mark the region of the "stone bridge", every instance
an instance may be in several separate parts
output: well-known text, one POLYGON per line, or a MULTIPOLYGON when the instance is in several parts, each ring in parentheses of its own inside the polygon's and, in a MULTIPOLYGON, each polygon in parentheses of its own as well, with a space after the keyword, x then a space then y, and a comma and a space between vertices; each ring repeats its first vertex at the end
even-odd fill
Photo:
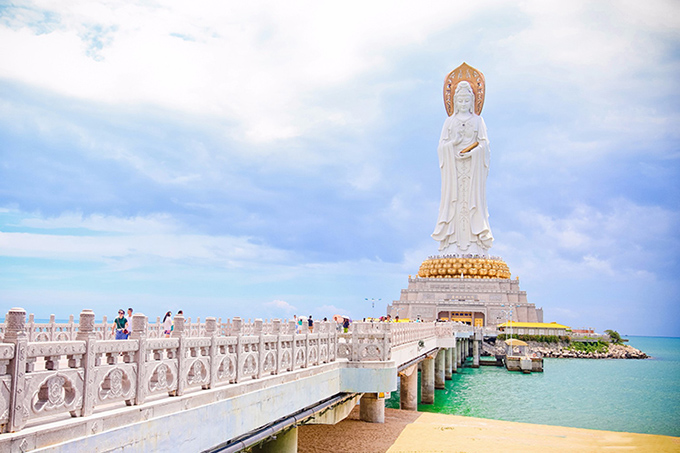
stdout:
POLYGON ((110 340, 110 325, 95 322, 95 314, 88 309, 80 313, 79 321, 36 323, 21 307, 9 310, 0 333, 0 452, 51 451, 216 451, 297 451, 297 426, 304 423, 333 424, 345 418, 358 402, 362 421, 384 422, 384 397, 399 387, 402 409, 417 410, 417 375, 421 368, 421 403, 434 403, 434 388, 441 388, 468 356, 473 355, 473 366, 478 366, 482 333, 459 323, 353 323, 348 333, 339 332, 334 322, 315 322, 313 332, 297 332, 294 321, 246 322, 237 317, 226 322, 210 317, 203 322, 190 323, 181 316, 175 316, 171 338, 163 338, 159 320, 152 324, 142 313, 132 316, 130 340, 110 340))

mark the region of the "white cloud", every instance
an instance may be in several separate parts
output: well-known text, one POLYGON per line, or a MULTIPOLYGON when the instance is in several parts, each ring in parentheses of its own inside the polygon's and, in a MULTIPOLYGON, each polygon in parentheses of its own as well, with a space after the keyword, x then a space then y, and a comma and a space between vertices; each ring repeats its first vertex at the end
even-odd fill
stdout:
POLYGON ((179 226, 170 214, 158 213, 148 215, 123 218, 110 215, 98 214, 85 215, 77 212, 65 212, 56 217, 45 218, 36 215, 20 220, 19 225, 31 228, 42 229, 67 228, 75 228, 99 232, 120 233, 133 233, 142 234, 152 232, 156 234, 178 232, 179 226))
POLYGON ((574 206, 571 211, 559 217, 528 210, 518 213, 523 230, 503 233, 504 241, 497 241, 491 251, 515 259, 515 268, 510 262, 511 271, 539 278, 560 276, 564 278, 591 278, 604 275, 622 278, 644 276, 648 277, 664 267, 663 261, 670 259, 678 251, 680 243, 674 233, 680 223, 680 214, 657 206, 639 205, 623 198, 612 202, 603 208, 581 204, 574 206))
POLYGON ((294 306, 285 301, 281 300, 273 300, 273 301, 265 303, 264 305, 268 307, 274 308, 289 313, 291 313, 298 309, 294 306))

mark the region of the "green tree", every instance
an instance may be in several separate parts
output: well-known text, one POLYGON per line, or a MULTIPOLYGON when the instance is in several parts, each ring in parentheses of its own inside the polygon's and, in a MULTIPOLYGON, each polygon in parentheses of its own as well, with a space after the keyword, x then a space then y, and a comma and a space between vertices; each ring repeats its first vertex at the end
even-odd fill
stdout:
POLYGON ((605 330, 605 332, 611 339, 612 343, 617 344, 621 344, 623 343, 622 339, 620 335, 617 331, 608 329, 609 330, 605 330))

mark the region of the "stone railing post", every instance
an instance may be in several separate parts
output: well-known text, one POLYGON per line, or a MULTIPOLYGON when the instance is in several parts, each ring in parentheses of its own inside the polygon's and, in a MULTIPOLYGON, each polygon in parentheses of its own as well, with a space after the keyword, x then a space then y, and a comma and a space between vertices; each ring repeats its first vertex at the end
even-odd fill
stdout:
POLYGON ((14 356, 10 363, 9 371, 11 375, 9 409, 8 418, 9 416, 8 428, 9 432, 16 432, 23 428, 27 422, 26 417, 29 413, 27 405, 30 404, 24 391, 26 379, 26 365, 28 337, 26 331, 26 312, 21 308, 13 308, 6 314, 5 321, 5 330, 4 343, 11 343, 15 345, 14 356))
POLYGON ((48 341, 55 341, 55 334, 56 328, 55 315, 51 313, 49 320, 49 324, 47 328, 48 334, 48 341))
POLYGON ((35 332, 35 328, 34 324, 35 324, 34 318, 34 314, 32 312, 29 316, 27 327, 27 333, 28 341, 31 342, 36 340, 34 340, 35 332))
POLYGON ((129 338, 138 340, 138 348, 135 356, 135 360, 137 371, 135 398, 134 404, 137 405, 144 403, 147 394, 146 377, 147 348, 148 326, 148 320, 146 316, 141 313, 135 313, 132 317, 132 330, 129 338))
POLYGON ((80 314, 79 323, 79 327, 75 340, 85 342, 85 352, 82 359, 83 375, 83 398, 80 416, 88 416, 92 414, 95 406, 95 391, 94 387, 95 373, 95 360, 94 345, 97 339, 97 336, 94 330, 95 324, 95 315, 93 311, 89 309, 85 309, 80 314))
POLYGON ((297 345, 296 340, 297 324, 294 320, 288 321, 288 324, 291 337, 292 335, 291 350, 292 360, 291 367, 290 371, 294 371, 296 369, 296 365, 297 345))
POLYGON ((186 378, 188 362, 187 358, 186 341, 187 333, 185 330, 185 318, 181 315, 175 315, 173 319, 173 326, 174 326, 171 337, 179 339, 179 344, 177 352, 178 368, 177 387, 175 391, 170 393, 174 396, 183 396, 186 385, 186 378))
POLYGON ((205 335, 211 338, 209 351, 210 371, 208 384, 203 386, 203 389, 213 388, 217 381, 218 362, 217 351, 218 351, 216 338, 218 337, 217 322, 214 317, 207 317, 205 324, 205 335))
MULTIPOLYGON (((74 340, 76 336, 74 319, 74 315, 70 314, 72 315, 69 315, 69 321, 67 330, 68 334, 68 341, 72 341, 74 340)), ((93 326, 94 328, 94 323, 93 326)))
POLYGON ((107 316, 104 315, 102 318, 102 335, 101 339, 104 340, 108 339, 107 338, 108 327, 107 322, 107 316))
POLYGON ((232 334, 236 336, 236 382, 240 382, 242 378, 242 369, 241 365, 242 353, 242 336, 243 322, 240 317, 234 317, 232 321, 232 334))
POLYGON ((359 334, 358 330, 359 323, 352 323, 350 326, 351 335, 350 346, 351 348, 350 361, 355 362, 359 361, 359 353, 358 355, 359 347, 359 334))
POLYGON ((380 359, 384 361, 390 360, 391 356, 391 340, 392 342, 391 333, 391 327, 389 323, 385 323, 382 327, 384 337, 383 340, 383 357, 380 359))
POLYGON ((272 319, 272 335, 276 335, 276 369, 275 374, 280 374, 282 370, 281 366, 282 346, 282 342, 281 338, 282 332, 282 323, 280 319, 272 319))
POLYGON ((254 324, 253 334, 259 337, 259 342, 257 354, 258 360, 257 359, 258 366, 257 375, 257 379, 260 379, 262 376, 262 370, 264 363, 264 346, 263 323, 263 319, 255 319, 254 324))

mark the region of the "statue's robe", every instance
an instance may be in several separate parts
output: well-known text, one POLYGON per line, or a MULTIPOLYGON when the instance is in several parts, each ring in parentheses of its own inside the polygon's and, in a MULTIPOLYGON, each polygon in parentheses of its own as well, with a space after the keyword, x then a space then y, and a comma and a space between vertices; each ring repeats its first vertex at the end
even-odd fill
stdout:
POLYGON ((474 115, 463 122, 454 115, 445 120, 438 148, 438 153, 442 179, 441 199, 437 224, 431 237, 440 242, 439 251, 448 254, 472 254, 484 255, 491 246, 493 239, 489 223, 485 189, 490 159, 490 151, 485 123, 480 116, 474 115), (480 143, 473 150, 461 155, 460 152, 475 142, 480 143))

